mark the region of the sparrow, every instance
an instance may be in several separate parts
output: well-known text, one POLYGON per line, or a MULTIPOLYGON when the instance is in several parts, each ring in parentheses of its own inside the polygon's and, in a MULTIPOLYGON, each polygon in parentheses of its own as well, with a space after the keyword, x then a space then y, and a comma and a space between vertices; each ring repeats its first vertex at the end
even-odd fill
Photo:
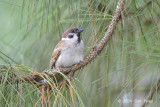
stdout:
POLYGON ((82 42, 80 35, 82 31, 83 33, 83 29, 77 28, 78 27, 75 27, 71 28, 67 30, 62 34, 62 38, 61 40, 56 46, 53 52, 50 62, 50 69, 56 69, 65 67, 69 67, 78 63, 82 61, 83 61, 84 57, 84 45, 83 40, 82 42))

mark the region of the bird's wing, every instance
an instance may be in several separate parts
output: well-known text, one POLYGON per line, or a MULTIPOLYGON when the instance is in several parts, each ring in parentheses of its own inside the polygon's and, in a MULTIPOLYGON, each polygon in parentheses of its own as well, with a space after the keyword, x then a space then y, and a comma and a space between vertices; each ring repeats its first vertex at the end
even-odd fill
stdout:
POLYGON ((60 41, 56 46, 53 52, 50 62, 50 69, 53 69, 55 66, 56 62, 58 58, 61 53, 61 48, 65 47, 64 46, 65 41, 64 43, 64 41, 60 41))

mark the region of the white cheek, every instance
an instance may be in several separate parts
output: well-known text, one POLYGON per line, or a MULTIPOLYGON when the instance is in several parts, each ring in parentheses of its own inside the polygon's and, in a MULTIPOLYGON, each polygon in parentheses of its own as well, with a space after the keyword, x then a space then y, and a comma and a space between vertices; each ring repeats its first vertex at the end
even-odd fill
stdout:
POLYGON ((71 40, 68 38, 63 38, 61 39, 65 41, 66 40, 71 40))
POLYGON ((73 41, 77 41, 78 39, 77 35, 76 37, 75 35, 72 39, 73 41))

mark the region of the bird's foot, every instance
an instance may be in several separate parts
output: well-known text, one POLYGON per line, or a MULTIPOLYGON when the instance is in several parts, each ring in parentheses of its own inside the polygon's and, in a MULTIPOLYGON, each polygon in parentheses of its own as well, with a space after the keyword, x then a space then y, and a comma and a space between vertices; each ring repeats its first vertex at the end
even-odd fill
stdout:
POLYGON ((57 71, 60 71, 60 68, 56 68, 57 71))

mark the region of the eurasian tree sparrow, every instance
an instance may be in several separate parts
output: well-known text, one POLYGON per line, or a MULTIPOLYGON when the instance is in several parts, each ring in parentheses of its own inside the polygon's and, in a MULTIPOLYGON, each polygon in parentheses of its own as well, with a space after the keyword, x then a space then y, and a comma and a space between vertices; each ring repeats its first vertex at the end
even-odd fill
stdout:
POLYGON ((79 28, 73 27, 75 28, 71 28, 67 30, 62 34, 62 38, 61 40, 56 46, 53 52, 50 63, 50 69, 56 68, 57 69, 61 67, 69 67, 82 61, 83 61, 84 57, 84 44, 80 37, 80 33, 84 30, 79 28))

